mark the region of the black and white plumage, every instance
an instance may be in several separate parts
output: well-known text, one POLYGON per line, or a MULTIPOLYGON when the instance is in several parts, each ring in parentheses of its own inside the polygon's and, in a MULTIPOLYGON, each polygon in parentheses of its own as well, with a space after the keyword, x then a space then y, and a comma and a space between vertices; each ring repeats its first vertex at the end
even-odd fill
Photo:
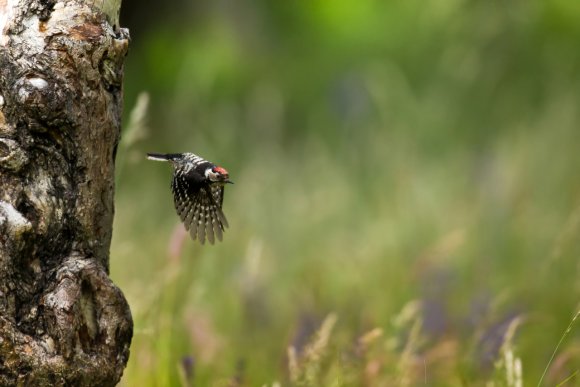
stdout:
POLYGON ((203 245, 206 238, 212 245, 216 238, 221 241, 225 228, 229 226, 227 220, 222 210, 225 183, 232 183, 226 170, 192 153, 160 154, 148 153, 148 160, 167 161, 172 163, 174 170, 171 186, 176 210, 181 220, 190 234, 193 240, 198 239, 203 245))

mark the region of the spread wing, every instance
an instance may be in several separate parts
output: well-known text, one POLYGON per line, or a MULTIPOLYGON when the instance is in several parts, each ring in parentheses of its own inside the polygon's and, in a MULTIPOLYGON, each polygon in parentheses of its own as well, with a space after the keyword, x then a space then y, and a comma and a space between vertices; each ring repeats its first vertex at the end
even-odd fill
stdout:
POLYGON ((228 224, 221 208, 223 201, 223 186, 210 186, 207 184, 197 182, 186 175, 174 177, 172 185, 175 206, 177 213, 189 232, 193 240, 197 239, 204 245, 206 237, 211 244, 215 243, 215 238, 221 241, 223 236, 223 231, 228 224))

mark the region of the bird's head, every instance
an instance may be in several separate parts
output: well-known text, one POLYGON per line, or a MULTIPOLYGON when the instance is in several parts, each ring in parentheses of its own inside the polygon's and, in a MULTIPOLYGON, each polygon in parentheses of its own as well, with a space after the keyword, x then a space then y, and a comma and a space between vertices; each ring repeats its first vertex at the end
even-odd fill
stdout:
POLYGON ((226 169, 218 166, 214 166, 212 167, 208 167, 205 171, 205 176, 210 182, 215 183, 221 183, 223 184, 228 183, 233 184, 233 182, 229 180, 229 175, 226 169))

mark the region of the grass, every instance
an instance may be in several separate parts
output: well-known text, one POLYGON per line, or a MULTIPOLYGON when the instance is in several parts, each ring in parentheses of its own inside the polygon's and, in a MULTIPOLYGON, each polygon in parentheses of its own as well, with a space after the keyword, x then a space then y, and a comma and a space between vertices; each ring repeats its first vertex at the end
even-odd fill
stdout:
MULTIPOLYGON (((538 383, 538 386, 541 386, 544 379, 557 353, 565 338, 571 333, 573 326, 577 319, 580 314, 579 310, 574 316, 559 341, 554 350, 538 383)), ((558 385, 561 385, 575 377, 579 370, 576 371, 558 385)))

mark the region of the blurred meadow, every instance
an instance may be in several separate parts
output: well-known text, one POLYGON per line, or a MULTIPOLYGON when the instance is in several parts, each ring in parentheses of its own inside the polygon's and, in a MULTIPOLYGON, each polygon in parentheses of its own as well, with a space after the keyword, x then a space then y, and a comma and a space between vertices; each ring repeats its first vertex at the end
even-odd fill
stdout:
POLYGON ((576 0, 532 1, 467 0, 311 1, 219 0, 162 2, 127 0, 122 5, 121 25, 131 29, 132 41, 125 71, 125 119, 117 161, 116 213, 111 254, 111 275, 131 304, 135 327, 131 356, 120 386, 465 386, 580 385, 580 266, 580 3, 576 0), (235 184, 226 188, 224 210, 230 224, 221 243, 202 246, 185 236, 174 209, 170 188, 171 165, 146 161, 145 152, 194 152, 226 168, 235 184))

